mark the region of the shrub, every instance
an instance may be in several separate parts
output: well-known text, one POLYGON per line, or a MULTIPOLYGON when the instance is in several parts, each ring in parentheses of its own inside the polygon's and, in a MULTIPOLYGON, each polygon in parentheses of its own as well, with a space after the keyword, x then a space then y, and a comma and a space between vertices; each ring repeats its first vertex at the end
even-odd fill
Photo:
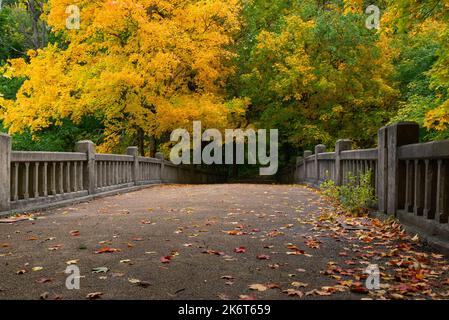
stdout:
POLYGON ((332 180, 328 180, 321 184, 321 189, 324 195, 336 200, 340 202, 343 208, 350 213, 363 213, 371 205, 375 202, 374 189, 371 185, 372 175, 372 171, 356 176, 350 173, 348 176, 348 180, 343 186, 337 186, 332 180))

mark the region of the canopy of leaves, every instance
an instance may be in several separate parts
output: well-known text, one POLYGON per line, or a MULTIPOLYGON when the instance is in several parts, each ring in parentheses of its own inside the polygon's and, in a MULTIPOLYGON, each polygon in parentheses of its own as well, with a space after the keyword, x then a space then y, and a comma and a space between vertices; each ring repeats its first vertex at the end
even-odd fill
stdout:
POLYGON ((233 42, 233 36, 239 28, 239 7, 237 1, 209 0, 205 1, 155 0, 94 1, 50 0, 47 20, 54 32, 62 34, 62 41, 28 53, 28 61, 24 59, 11 60, 10 76, 28 78, 18 92, 16 100, 3 101, 4 108, 3 120, 10 133, 22 132, 27 129, 37 132, 55 125, 62 125, 64 118, 78 124, 84 116, 92 116, 99 120, 104 127, 104 140, 100 147, 100 151, 109 151, 119 144, 123 137, 135 135, 141 131, 146 135, 160 136, 193 120, 203 120, 206 126, 222 128, 227 124, 228 110, 222 97, 224 81, 233 68, 227 63, 233 54, 225 48, 233 42), (80 30, 66 30, 66 7, 76 4, 83 13, 80 30))

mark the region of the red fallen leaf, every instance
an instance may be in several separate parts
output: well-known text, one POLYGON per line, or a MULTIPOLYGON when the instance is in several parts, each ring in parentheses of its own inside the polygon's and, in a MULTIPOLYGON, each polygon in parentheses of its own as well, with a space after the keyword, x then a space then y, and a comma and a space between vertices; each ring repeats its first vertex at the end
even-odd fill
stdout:
POLYGON ((73 230, 69 232, 71 236, 79 236, 80 235, 80 231, 76 230, 73 230))
POLYGON ((349 254, 347 252, 343 251, 339 253, 339 256, 346 256, 349 254))
POLYGON ((28 241, 33 241, 38 240, 38 237, 34 236, 30 236, 32 237, 28 238, 28 241))
POLYGON ((257 255, 257 257, 256 255, 257 259, 262 260, 269 260, 270 258, 270 256, 266 255, 257 255))
POLYGON ((120 252, 119 251, 121 250, 119 249, 108 247, 104 247, 94 252, 97 254, 108 253, 120 252))
POLYGON ((442 283, 445 285, 449 285, 449 278, 447 279, 445 279, 447 280, 442 283))
POLYGON ((51 282, 53 280, 50 278, 42 278, 38 280, 37 281, 37 282, 42 284, 45 283, 51 282))
POLYGON ((172 256, 163 256, 165 257, 161 257, 160 260, 162 263, 170 263, 170 262, 172 258, 172 256))
POLYGON ((352 286, 350 290, 355 293, 362 294, 368 294, 369 292, 370 291, 366 288, 361 286, 352 286))
POLYGON ((246 248, 244 247, 237 247, 239 248, 235 248, 234 251, 236 253, 244 253, 246 252, 246 248))
POLYGON ((78 237, 80 234, 79 230, 73 230, 69 232, 72 237, 78 237))
POLYGON ((261 230, 257 228, 255 228, 250 231, 254 232, 260 232, 261 230))
POLYGON ((257 300, 257 298, 253 296, 245 295, 240 295, 239 298, 239 300, 257 300))
POLYGON ((345 264, 350 265, 354 265, 357 263, 351 260, 345 260, 345 262, 344 260, 345 264))

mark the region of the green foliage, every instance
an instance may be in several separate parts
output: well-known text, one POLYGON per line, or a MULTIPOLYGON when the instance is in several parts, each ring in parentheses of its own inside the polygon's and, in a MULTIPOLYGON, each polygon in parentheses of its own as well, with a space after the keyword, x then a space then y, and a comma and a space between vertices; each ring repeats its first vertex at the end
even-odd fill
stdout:
MULTIPOLYGON (((28 131, 21 134, 13 134, 12 139, 13 144, 12 146, 13 150, 24 151, 49 151, 56 152, 73 151, 76 142, 82 140, 91 140, 95 143, 99 144, 101 141, 103 129, 94 118, 86 118, 77 125, 66 119, 61 127, 52 127, 33 135, 28 131)), ((7 131, 0 124, 0 131, 7 131)))
POLYGON ((309 148, 318 143, 333 145, 337 138, 352 138, 358 146, 365 147, 374 145, 377 129, 387 121, 395 107, 390 102, 396 92, 388 82, 389 61, 385 58, 379 44, 379 34, 365 28, 366 15, 359 13, 344 13, 344 1, 330 1, 325 5, 309 0, 303 0, 282 2, 262 0, 254 0, 247 3, 244 12, 244 18, 246 25, 239 40, 238 57, 235 61, 238 73, 230 84, 231 92, 237 96, 249 98, 251 102, 247 115, 249 121, 260 127, 279 129, 280 139, 280 146, 283 150, 295 154, 299 148, 309 148))
POLYGON ((338 187, 332 180, 328 180, 322 183, 320 187, 323 193, 323 194, 340 202, 343 208, 350 213, 361 213, 369 207, 375 202, 374 190, 371 183, 372 181, 372 172, 370 171, 355 177, 351 172, 348 176, 348 182, 338 187))

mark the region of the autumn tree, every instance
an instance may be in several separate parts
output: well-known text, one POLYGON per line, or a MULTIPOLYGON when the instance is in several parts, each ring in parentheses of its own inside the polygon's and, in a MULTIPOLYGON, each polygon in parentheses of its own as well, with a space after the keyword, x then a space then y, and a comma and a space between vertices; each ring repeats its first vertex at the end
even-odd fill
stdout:
POLYGON ((11 134, 29 129, 32 133, 54 126, 61 126, 67 119, 74 123, 79 123, 86 117, 93 117, 104 125, 103 139, 98 151, 111 151, 127 138, 142 139, 146 136, 165 137, 173 128, 189 127, 192 120, 202 120, 207 127, 223 128, 227 125, 230 114, 243 111, 238 103, 225 103, 223 96, 223 87, 227 77, 233 70, 229 62, 233 54, 228 48, 232 44, 233 36, 239 29, 239 6, 237 0, 124 0, 120 1, 60 0, 49 0, 48 13, 44 18, 61 40, 49 45, 43 49, 29 51, 28 58, 11 60, 8 76, 23 77, 27 79, 19 91, 16 100, 4 100, 2 117, 11 134), (67 8, 72 5, 79 7, 81 21, 79 30, 67 30, 67 8))

